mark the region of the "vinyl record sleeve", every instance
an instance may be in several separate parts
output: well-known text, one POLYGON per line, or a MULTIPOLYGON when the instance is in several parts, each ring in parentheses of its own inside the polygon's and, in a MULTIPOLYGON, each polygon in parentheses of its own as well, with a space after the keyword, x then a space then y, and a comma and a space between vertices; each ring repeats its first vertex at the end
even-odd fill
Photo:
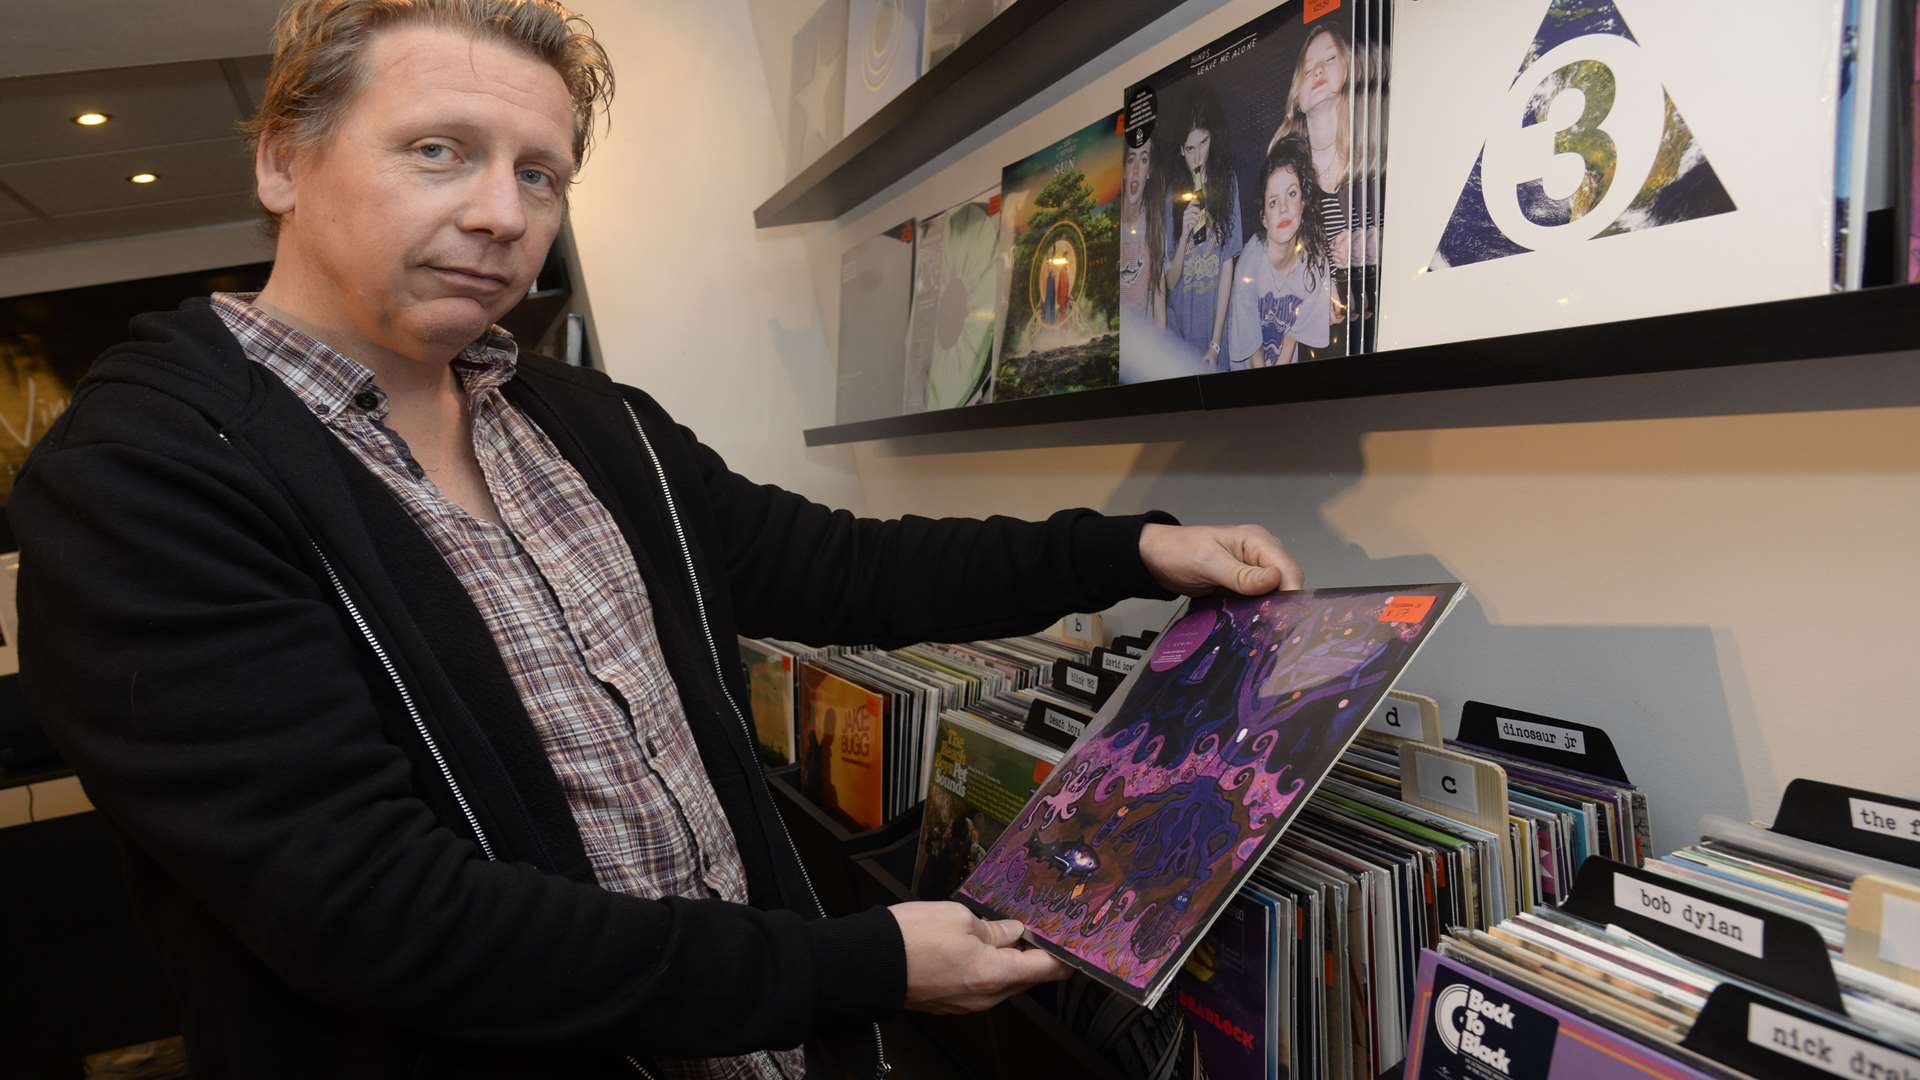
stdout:
POLYGON ((1646 0, 1396 0, 1390 124, 1393 134, 1387 199, 1395 224, 1386 234, 1380 347, 1393 349, 1818 294, 1833 287, 1838 72, 1847 0, 1751 0, 1737 5, 1646 0))
POLYGON ((1212 922, 1361 729, 1368 714, 1460 596, 1464 586, 1438 583, 1389 589, 1351 588, 1197 600, 1174 622, 962 887, 960 897, 995 917, 1022 919, 1030 939, 1129 999, 1151 1005, 1212 922))
POLYGON ((926 0, 926 22, 923 73, 949 56, 961 45, 1001 13, 1014 5, 1015 0, 926 0))
POLYGON ((951 896, 1058 761, 1059 752, 988 721, 951 710, 938 720, 932 763, 932 778, 927 796, 913 881, 914 896, 927 900, 945 900, 951 896))
POLYGON ((1709 1074, 1691 1068, 1647 1042, 1632 1039, 1565 1009, 1556 1002, 1427 950, 1422 957, 1415 1006, 1415 1043, 1406 1071, 1409 1080, 1470 1080, 1488 1071, 1483 1062, 1506 1061, 1504 1074, 1555 1080, 1644 1080, 1708 1080, 1709 1074))
POLYGON ((1116 112, 1003 169, 999 287, 1000 324, 995 347, 992 400, 1001 401, 1115 385, 1118 377, 1119 335, 1116 204, 1121 185, 1122 151, 1120 116, 1116 112))
POLYGON ((839 141, 843 133, 846 81, 848 0, 826 0, 794 36, 790 79, 787 165, 790 178, 801 171, 839 141))
POLYGON ((1236 895, 1175 978, 1179 1006, 1187 1012, 1204 1075, 1212 1080, 1277 1080, 1280 1038, 1277 1004, 1282 992, 1277 983, 1279 971, 1279 913, 1288 905, 1265 891, 1251 885, 1236 895))
POLYGON ((908 329, 903 409, 908 413, 966 406, 984 401, 989 387, 997 313, 1001 198, 997 188, 920 222, 917 233, 913 297, 908 329))
POLYGON ((802 792, 819 805, 862 831, 878 828, 886 822, 887 720, 891 703, 886 695, 861 686, 810 662, 800 665, 800 779, 802 792))
POLYGON ((835 422, 841 424, 900 415, 905 373, 904 358, 912 292, 914 261, 914 225, 910 221, 853 246, 842 256, 835 422))
POLYGON ((847 28, 844 131, 853 132, 920 76, 927 0, 850 0, 847 28))
POLYGON ((1353 276, 1337 252, 1365 250, 1359 178, 1366 157, 1359 77, 1364 57, 1356 42, 1364 0, 1281 4, 1129 87, 1125 96, 1126 170, 1121 202, 1121 383, 1132 383, 1347 354, 1347 320, 1355 310, 1353 276), (1267 160, 1284 140, 1295 152, 1277 180, 1267 160), (1269 186, 1285 204, 1269 215, 1269 186), (1217 341, 1220 353, 1210 362, 1207 350, 1217 341))
POLYGON ((779 766, 796 762, 795 732, 796 686, 794 657, 761 642, 742 638, 738 644, 747 670, 751 710, 757 743, 779 766))

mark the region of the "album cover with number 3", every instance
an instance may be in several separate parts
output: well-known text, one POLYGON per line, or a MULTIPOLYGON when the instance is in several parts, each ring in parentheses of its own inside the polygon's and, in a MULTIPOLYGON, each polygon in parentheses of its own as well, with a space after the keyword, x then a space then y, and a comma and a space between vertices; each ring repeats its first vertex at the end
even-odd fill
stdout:
POLYGON ((1836 145, 1849 0, 1762 0, 1676 4, 1666 0, 1396 0, 1388 203, 1395 222, 1385 239, 1380 347, 1390 349, 1774 300, 1829 291, 1835 279, 1836 145))

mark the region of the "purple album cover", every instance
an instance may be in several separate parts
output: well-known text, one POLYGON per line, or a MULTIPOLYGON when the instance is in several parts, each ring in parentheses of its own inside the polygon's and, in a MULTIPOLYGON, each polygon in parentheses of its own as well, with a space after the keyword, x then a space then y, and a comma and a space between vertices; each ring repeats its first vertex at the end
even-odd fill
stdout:
POLYGON ((1182 968, 1174 983, 1178 1003, 1188 1016, 1198 1054, 1209 1080, 1269 1080, 1277 1060, 1277 1033, 1269 1022, 1276 973, 1273 953, 1276 946, 1275 901, 1259 895, 1256 887, 1235 897, 1182 968))
POLYGON ((1708 1080, 1710 1075, 1690 1068, 1648 1043, 1635 1041, 1491 975, 1422 949, 1408 1060, 1403 1074, 1410 1080, 1481 1080, 1489 1076, 1535 1077, 1541 1080, 1708 1080))
POLYGON ((1367 716, 1465 589, 1449 583, 1386 588, 1346 588, 1196 600, 1171 626, 965 881, 957 897, 994 917, 1021 919, 1031 940, 1131 1001, 1153 1004, 1207 929, 1363 726, 1367 716))

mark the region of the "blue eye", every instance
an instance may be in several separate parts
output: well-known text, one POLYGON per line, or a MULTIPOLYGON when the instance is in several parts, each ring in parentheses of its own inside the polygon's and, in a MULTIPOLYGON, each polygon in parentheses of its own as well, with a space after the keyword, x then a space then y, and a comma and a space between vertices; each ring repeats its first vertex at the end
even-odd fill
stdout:
POLYGON ((530 168, 521 170, 521 176, 523 180, 531 184, 540 185, 549 183, 550 179, 546 173, 539 169, 530 168))
POLYGON ((439 151, 444 151, 448 148, 442 144, 432 143, 421 145, 417 148, 418 152, 430 160, 436 160, 440 159, 439 151))

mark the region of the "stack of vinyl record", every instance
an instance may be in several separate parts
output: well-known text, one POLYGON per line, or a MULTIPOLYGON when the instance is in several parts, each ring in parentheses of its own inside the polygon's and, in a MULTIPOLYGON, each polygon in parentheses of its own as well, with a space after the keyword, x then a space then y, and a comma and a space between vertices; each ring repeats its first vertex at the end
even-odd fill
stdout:
POLYGON ((740 637, 739 646, 748 679, 750 698, 749 702, 757 747, 768 765, 775 767, 794 764, 798 753, 798 709, 799 671, 802 662, 843 655, 860 649, 838 646, 814 647, 787 641, 740 637))
MULTIPOLYGON (((1044 638, 1030 637, 964 645, 928 643, 896 650, 807 650, 790 644, 742 639, 743 654, 790 658, 792 697, 790 759, 797 762, 800 791, 856 831, 876 830, 919 805, 929 792, 939 719, 948 710, 992 709, 998 697, 1035 694, 1034 685, 1058 660, 1085 660, 1085 651, 1044 638)), ((764 751, 778 764, 785 705, 772 661, 751 665, 770 687, 764 696, 755 684, 755 717, 764 751)))
POLYGON ((1452 928, 1484 929, 1558 900, 1591 854, 1636 861, 1648 832, 1646 797, 1626 779, 1606 733, 1586 725, 1471 701, 1463 707, 1459 739, 1442 744, 1437 702, 1395 690, 1369 718, 1367 731, 1350 747, 1176 979, 1180 1004, 1187 1009, 1194 1053, 1210 1076, 1377 1076, 1405 1060, 1420 955, 1452 928))
POLYGON ((1518 916, 1486 931, 1456 931, 1423 958, 1410 1075, 1465 1075, 1466 1062, 1505 1062, 1511 1074, 1546 1077, 1846 1076, 1895 1078, 1920 1075, 1920 860, 1907 841, 1873 823, 1920 822, 1920 801, 1796 780, 1773 828, 1707 817, 1700 842, 1637 869, 1598 859, 1585 866, 1565 907, 1518 916))

